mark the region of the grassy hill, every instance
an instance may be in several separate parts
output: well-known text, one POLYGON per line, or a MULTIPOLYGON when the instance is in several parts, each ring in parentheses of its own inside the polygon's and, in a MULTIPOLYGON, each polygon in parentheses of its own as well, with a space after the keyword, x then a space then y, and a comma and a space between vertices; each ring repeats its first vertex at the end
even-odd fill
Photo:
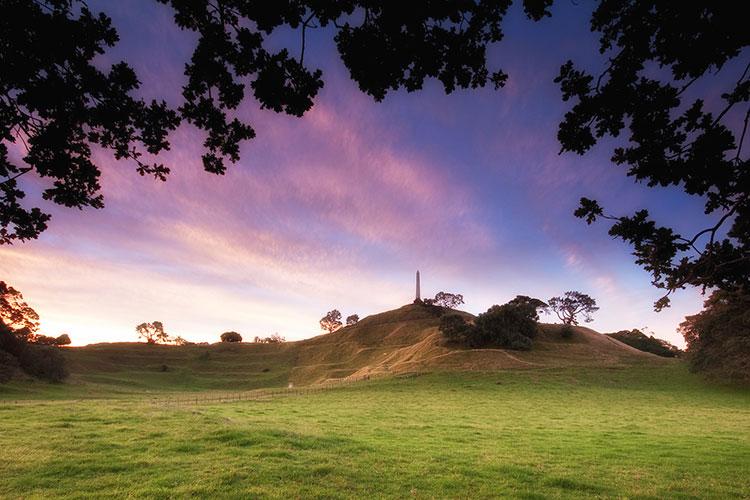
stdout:
POLYGON ((69 384, 82 395, 96 395, 103 392, 119 394, 149 391, 247 390, 265 387, 283 386, 291 382, 296 385, 306 385, 337 379, 436 371, 487 371, 575 366, 584 367, 606 367, 666 362, 660 358, 640 351, 588 328, 576 327, 572 339, 563 339, 559 333, 559 325, 541 325, 541 331, 531 351, 515 351, 500 349, 457 349, 443 346, 438 329, 439 318, 423 306, 409 305, 364 318, 358 324, 306 340, 281 344, 219 343, 210 345, 166 346, 131 343, 97 344, 63 351, 70 362, 71 376, 69 384))

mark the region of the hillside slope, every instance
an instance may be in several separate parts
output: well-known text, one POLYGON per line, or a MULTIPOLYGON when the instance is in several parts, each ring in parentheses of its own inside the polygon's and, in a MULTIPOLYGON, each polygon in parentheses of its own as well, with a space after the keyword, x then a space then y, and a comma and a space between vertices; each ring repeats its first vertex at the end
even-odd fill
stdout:
POLYGON ((94 383, 118 386, 124 391, 150 389, 208 389, 237 390, 284 385, 290 382, 299 385, 316 383, 328 380, 427 371, 473 370, 484 371, 572 366, 618 366, 641 362, 664 363, 661 358, 641 351, 587 328, 575 327, 572 339, 563 339, 559 334, 560 325, 543 324, 533 349, 527 352, 498 349, 456 349, 443 346, 438 329, 439 319, 425 307, 408 305, 397 309, 366 317, 357 324, 332 333, 301 341, 278 344, 221 344, 182 346, 157 346, 138 343, 101 344, 64 350, 71 366, 72 382, 94 383))

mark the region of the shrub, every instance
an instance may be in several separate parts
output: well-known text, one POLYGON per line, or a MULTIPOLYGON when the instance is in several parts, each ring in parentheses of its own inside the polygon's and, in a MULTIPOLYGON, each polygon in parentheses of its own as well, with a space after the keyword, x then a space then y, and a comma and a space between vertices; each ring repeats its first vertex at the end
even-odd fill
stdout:
POLYGON ((60 346, 70 345, 71 344, 71 340, 68 334, 62 334, 55 339, 55 345, 60 346))
POLYGON ((450 343, 454 343, 463 344, 467 342, 467 337, 472 327, 465 321, 463 317, 457 314, 451 314, 442 317, 440 323, 439 329, 445 340, 450 343))
POLYGON ((232 331, 227 331, 229 332, 225 332, 220 335, 221 342, 242 342, 242 337, 239 333, 232 331))
POLYGON ((537 335, 536 309, 529 306, 522 306, 511 304, 505 304, 501 306, 497 305, 490 307, 486 312, 479 315, 475 323, 475 330, 469 338, 470 344, 475 347, 490 345, 515 349, 527 350, 531 348, 533 338, 537 335))
POLYGON ((27 344, 22 350, 18 359, 19 363, 23 370, 33 376, 53 382, 62 382, 68 375, 65 359, 61 353, 56 348, 47 346, 27 344))
POLYGON ((674 357, 680 354, 680 349, 664 340, 649 336, 637 329, 634 329, 629 331, 625 330, 608 334, 606 334, 624 343, 642 351, 652 353, 664 357, 674 357))
POLYGON ((0 384, 5 383, 12 379, 15 374, 19 368, 17 360, 13 355, 4 351, 0 351, 0 384))
POLYGON ((714 376, 735 381, 750 382, 750 292, 731 292, 718 290, 714 292, 704 303, 704 310, 695 315, 688 316, 680 326, 680 330, 688 346, 687 352, 692 368, 697 371, 702 371, 714 376))

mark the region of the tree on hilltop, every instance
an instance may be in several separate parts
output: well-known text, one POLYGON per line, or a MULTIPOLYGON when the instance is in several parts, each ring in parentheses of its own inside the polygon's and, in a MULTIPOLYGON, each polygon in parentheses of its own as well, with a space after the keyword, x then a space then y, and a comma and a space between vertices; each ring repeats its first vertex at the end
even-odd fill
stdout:
POLYGON ((221 333, 220 338, 221 342, 227 343, 242 342, 242 337, 239 333, 232 331, 221 333))
POLYGON ((341 317, 342 317, 341 313, 335 309, 330 311, 319 321, 321 329, 326 330, 329 334, 337 330, 342 327, 341 317))
POLYGON ((557 315, 564 325, 579 325, 578 317, 582 315, 584 322, 589 322, 593 321, 591 315, 599 309, 596 305, 596 300, 587 295, 576 291, 567 291, 563 296, 553 297, 548 301, 549 308, 557 315))
POLYGON ((351 326, 359 322, 360 317, 356 314, 352 314, 346 318, 346 324, 347 326, 351 326))
POLYGON ((149 344, 167 344, 172 342, 172 338, 164 330, 163 322, 155 321, 151 323, 144 322, 136 326, 135 329, 139 337, 144 339, 149 344))
POLYGON ((454 309, 463 304, 464 304, 464 300, 463 295, 457 294, 441 291, 436 294, 430 305, 434 305, 451 309, 454 309))

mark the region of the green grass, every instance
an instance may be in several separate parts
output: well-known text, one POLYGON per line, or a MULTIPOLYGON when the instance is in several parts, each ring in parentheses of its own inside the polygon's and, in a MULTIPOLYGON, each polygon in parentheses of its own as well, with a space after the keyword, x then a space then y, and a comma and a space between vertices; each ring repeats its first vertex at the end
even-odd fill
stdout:
MULTIPOLYGON (((0 402, 0 462, 2 466, 0 497, 33 498, 111 496, 160 497, 390 497, 641 498, 749 498, 750 490, 750 394, 747 390, 712 385, 689 373, 680 362, 662 366, 515 371, 495 373, 434 373, 411 378, 374 380, 312 394, 278 397, 268 400, 176 406, 155 405, 134 389, 110 399, 80 399, 81 386, 34 384, 36 399, 18 403, 0 402)), ((22 384, 0 390, 6 400, 18 395, 22 384)), ((106 383, 98 381, 99 395, 106 383)))

